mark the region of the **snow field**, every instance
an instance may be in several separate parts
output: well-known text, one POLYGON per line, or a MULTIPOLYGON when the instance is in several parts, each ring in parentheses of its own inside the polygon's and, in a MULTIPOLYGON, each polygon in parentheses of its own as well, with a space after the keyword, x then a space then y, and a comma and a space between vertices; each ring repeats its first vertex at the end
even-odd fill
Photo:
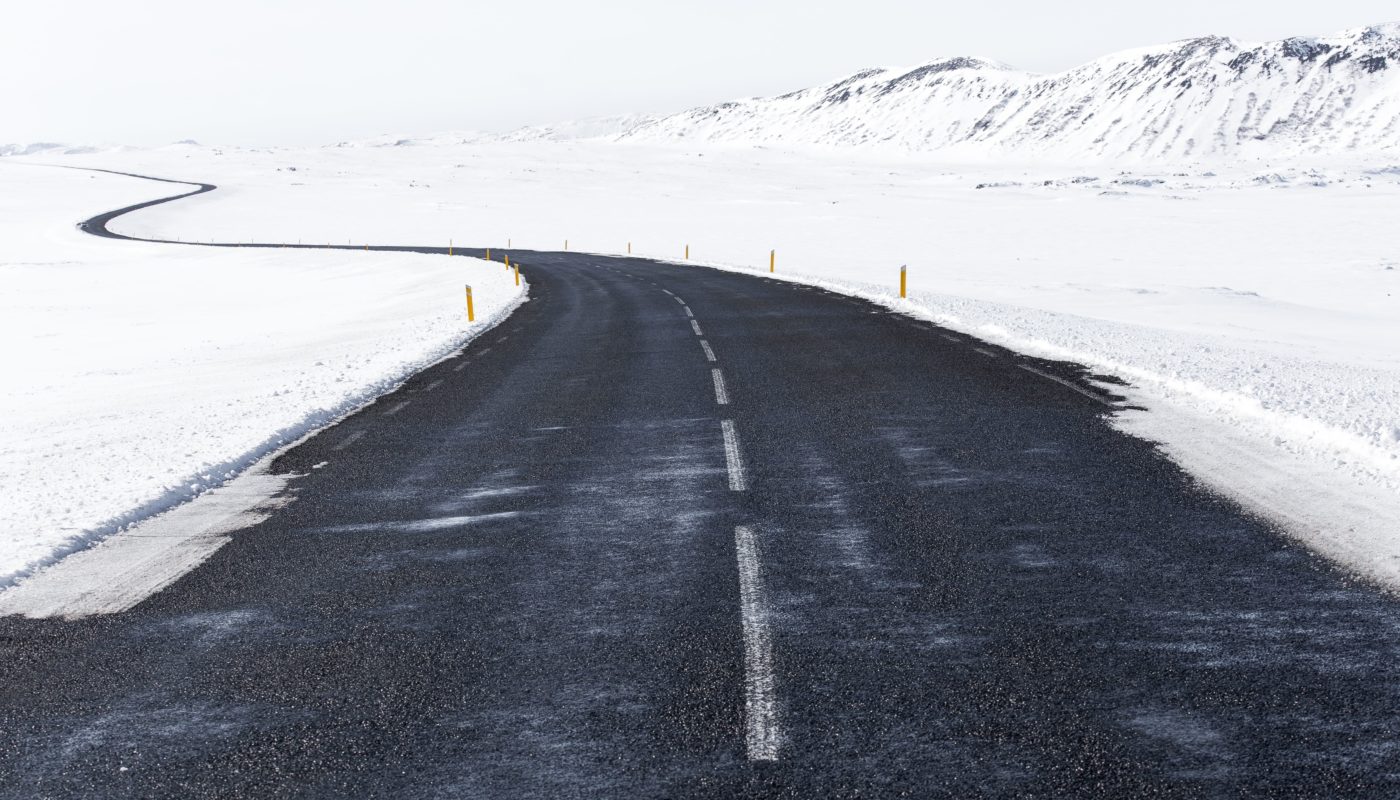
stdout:
POLYGON ((505 314, 523 296, 503 269, 475 259, 379 252, 204 248, 103 240, 77 231, 73 224, 95 213, 179 192, 181 187, 122 177, 0 163, 0 294, 0 369, 7 377, 0 394, 0 587, 92 540, 217 485, 261 456, 391 388, 406 376, 453 351, 505 314), (466 324, 463 293, 464 283, 473 285, 477 323, 466 324))

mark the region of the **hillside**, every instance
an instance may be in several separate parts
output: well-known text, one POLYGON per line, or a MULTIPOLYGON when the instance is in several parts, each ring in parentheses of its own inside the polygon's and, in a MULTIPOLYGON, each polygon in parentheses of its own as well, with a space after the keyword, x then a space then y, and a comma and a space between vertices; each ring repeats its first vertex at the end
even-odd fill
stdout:
POLYGON ((1320 38, 1298 38, 1247 46, 1228 38, 1206 37, 1118 53, 1056 75, 1024 73, 981 58, 944 58, 907 70, 870 69, 822 86, 778 96, 728 102, 640 122, 618 138, 642 142, 690 141, 889 148, 910 151, 953 151, 966 155, 1010 153, 1064 157, 1138 157, 1149 159, 1224 156, 1280 156, 1400 150, 1400 24, 1391 23, 1320 38))

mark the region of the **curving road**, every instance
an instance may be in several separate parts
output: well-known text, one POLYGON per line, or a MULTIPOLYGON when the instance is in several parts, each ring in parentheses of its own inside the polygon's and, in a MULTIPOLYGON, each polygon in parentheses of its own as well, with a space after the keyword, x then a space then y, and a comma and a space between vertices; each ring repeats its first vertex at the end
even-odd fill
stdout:
MULTIPOLYGON (((288 451, 274 463, 294 501, 246 530, 185 578, 125 613, 71 620, 0 618, 0 797, 972 797, 1394 797, 1400 788, 1400 603, 1324 563, 1194 483, 1148 444, 1116 432, 1104 421, 1111 404, 1074 366, 1030 360, 850 298, 775 280, 632 258, 512 250, 531 282, 531 300, 495 330, 367 408, 288 451)), ((119 210, 85 223, 101 235, 119 210)))

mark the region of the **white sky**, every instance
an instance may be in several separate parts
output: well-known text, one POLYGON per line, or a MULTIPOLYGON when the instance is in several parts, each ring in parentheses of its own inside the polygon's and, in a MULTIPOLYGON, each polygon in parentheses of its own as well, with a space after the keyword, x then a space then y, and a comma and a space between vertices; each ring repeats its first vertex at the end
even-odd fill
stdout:
POLYGON ((1124 0, 960 0, 953 9, 933 0, 773 0, 595 0, 591 3, 536 0, 385 0, 244 0, 222 3, 183 0, 30 0, 0 5, 0 143, 34 142, 159 144, 189 137, 210 144, 318 144, 384 133, 425 133, 444 130, 506 130, 523 125, 634 111, 669 111, 738 97, 779 93, 826 81, 868 66, 910 65, 947 55, 979 55, 1035 71, 1058 71, 1117 50, 1212 33, 1253 41, 1321 34, 1400 18, 1396 0, 1175 0, 1150 5, 1124 0))

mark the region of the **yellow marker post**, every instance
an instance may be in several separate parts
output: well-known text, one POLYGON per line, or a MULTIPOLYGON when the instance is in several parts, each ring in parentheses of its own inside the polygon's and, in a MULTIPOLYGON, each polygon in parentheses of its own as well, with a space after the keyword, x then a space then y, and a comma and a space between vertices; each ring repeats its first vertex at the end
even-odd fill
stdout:
POLYGON ((465 293, 467 313, 469 322, 474 321, 474 313, 472 289, 468 284, 465 288, 465 293))
POLYGON ((564 241, 564 251, 568 251, 569 247, 569 243, 567 238, 564 241))
POLYGON ((453 256, 453 242, 450 238, 449 243, 449 256, 453 256))
POLYGON ((506 269, 510 269, 510 261, 509 256, 507 253, 504 257, 504 262, 506 269))
POLYGON ((510 238, 508 238, 508 248, 512 247, 512 239, 510 238))
POLYGON ((520 276, 518 263, 514 268, 514 282, 516 286, 520 286, 520 276))
POLYGON ((630 255, 632 252, 632 243, 628 241, 627 246, 627 253, 630 255))
POLYGON ((486 248, 486 260, 490 261, 491 260, 492 260, 491 256, 491 252, 490 248, 486 248))
POLYGON ((907 298, 907 265, 902 265, 900 269, 900 298, 907 298))
POLYGON ((775 250, 770 250, 770 273, 773 273, 775 270, 775 250))
POLYGON ((685 259, 689 261, 690 255, 690 247, 687 243, 685 246, 685 259))

